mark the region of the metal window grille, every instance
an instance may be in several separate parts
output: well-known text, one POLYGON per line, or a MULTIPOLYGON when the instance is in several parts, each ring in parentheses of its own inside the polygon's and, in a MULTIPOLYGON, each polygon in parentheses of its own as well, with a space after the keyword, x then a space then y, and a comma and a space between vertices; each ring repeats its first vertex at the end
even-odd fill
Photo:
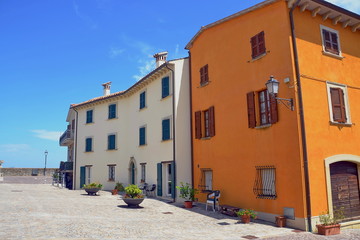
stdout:
POLYGON ((253 191, 257 198, 268 199, 275 199, 277 198, 276 187, 276 170, 275 166, 256 166, 256 178, 254 184, 253 191))
POLYGON ((115 179, 115 166, 109 166, 109 179, 110 181, 114 181, 115 179))

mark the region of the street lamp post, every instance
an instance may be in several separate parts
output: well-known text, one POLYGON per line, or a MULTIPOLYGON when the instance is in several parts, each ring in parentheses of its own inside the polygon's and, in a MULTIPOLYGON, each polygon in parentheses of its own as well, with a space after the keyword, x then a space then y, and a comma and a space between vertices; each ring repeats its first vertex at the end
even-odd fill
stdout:
POLYGON ((47 158, 48 152, 46 149, 44 153, 45 157, 45 164, 44 173, 44 177, 46 174, 46 170, 47 158))

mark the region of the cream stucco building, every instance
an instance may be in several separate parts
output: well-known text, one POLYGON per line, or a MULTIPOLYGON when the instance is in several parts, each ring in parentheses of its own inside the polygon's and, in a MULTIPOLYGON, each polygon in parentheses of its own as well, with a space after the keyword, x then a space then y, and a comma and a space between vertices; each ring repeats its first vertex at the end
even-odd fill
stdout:
POLYGON ((92 182, 98 182, 104 185, 104 190, 110 190, 114 188, 116 181, 125 184, 138 184, 143 180, 150 185, 156 184, 156 195, 176 200, 177 196, 175 186, 182 182, 191 182, 190 104, 189 79, 189 62, 188 58, 166 61, 167 52, 162 52, 154 55, 157 65, 156 69, 151 72, 125 91, 110 93, 110 82, 103 84, 104 90, 104 95, 78 104, 71 105, 67 119, 70 124, 69 130, 73 129, 73 141, 69 141, 69 144, 60 144, 69 148, 68 158, 74 161, 73 189, 80 189, 82 185, 92 182))

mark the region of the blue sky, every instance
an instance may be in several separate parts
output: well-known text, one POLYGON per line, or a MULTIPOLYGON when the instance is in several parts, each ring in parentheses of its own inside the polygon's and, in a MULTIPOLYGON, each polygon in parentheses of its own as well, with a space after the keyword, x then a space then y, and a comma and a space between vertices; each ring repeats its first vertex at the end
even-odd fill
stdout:
MULTIPOLYGON (((5 160, 4 167, 44 167, 44 151, 49 150, 47 167, 58 167, 60 161, 66 161, 66 147, 59 147, 58 139, 67 126, 66 117, 70 104, 84 101, 102 95, 101 83, 112 81, 112 92, 124 90, 133 85, 136 81, 154 68, 153 54, 165 50, 169 52, 169 60, 187 56, 187 51, 183 49, 188 42, 201 27, 260 2, 260 0, 241 1, 237 0, 208 0, 158 1, 138 0, 134 1, 104 0, 0 0, 0 160, 5 160)), ((360 1, 348 0, 331 0, 336 4, 360 14, 360 1)))

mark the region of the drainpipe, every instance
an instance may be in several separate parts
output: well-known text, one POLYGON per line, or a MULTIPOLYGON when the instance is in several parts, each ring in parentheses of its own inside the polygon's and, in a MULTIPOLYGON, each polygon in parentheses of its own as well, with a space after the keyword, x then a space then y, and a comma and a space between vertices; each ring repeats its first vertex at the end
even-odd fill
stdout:
POLYGON ((302 145, 302 152, 304 164, 304 178, 305 182, 306 200, 307 217, 308 223, 308 231, 312 233, 311 210, 311 206, 309 177, 308 160, 307 148, 306 137, 305 125, 304 114, 303 102, 302 93, 301 83, 300 70, 298 59, 298 54, 296 40, 294 20, 293 13, 294 9, 298 6, 301 0, 297 0, 293 5, 289 13, 291 27, 291 31, 293 50, 295 68, 297 84, 298 96, 298 102, 300 118, 301 131, 302 145))
POLYGON ((192 70, 191 61, 191 53, 192 52, 188 51, 189 57, 189 85, 190 103, 190 128, 191 134, 190 132, 191 140, 190 139, 191 147, 191 177, 192 185, 194 188, 194 171, 193 148, 193 119, 192 98, 192 73, 191 68, 192 70))
MULTIPOLYGON (((175 182, 174 183, 176 187, 176 174, 177 169, 176 162, 176 140, 176 133, 175 129, 176 124, 175 113, 175 81, 174 70, 168 67, 169 62, 166 62, 166 63, 165 67, 171 71, 172 73, 172 106, 173 124, 173 156, 174 168, 175 170, 173 174, 174 174, 174 178, 175 182)), ((173 201, 175 202, 176 200, 176 188, 175 189, 173 201)))
POLYGON ((76 109, 75 108, 71 108, 76 112, 76 117, 75 138, 74 143, 75 141, 75 145, 74 152, 75 150, 74 158, 73 163, 74 161, 73 168, 73 184, 72 189, 75 190, 76 188, 76 170, 77 154, 77 142, 78 126, 78 113, 76 109))

